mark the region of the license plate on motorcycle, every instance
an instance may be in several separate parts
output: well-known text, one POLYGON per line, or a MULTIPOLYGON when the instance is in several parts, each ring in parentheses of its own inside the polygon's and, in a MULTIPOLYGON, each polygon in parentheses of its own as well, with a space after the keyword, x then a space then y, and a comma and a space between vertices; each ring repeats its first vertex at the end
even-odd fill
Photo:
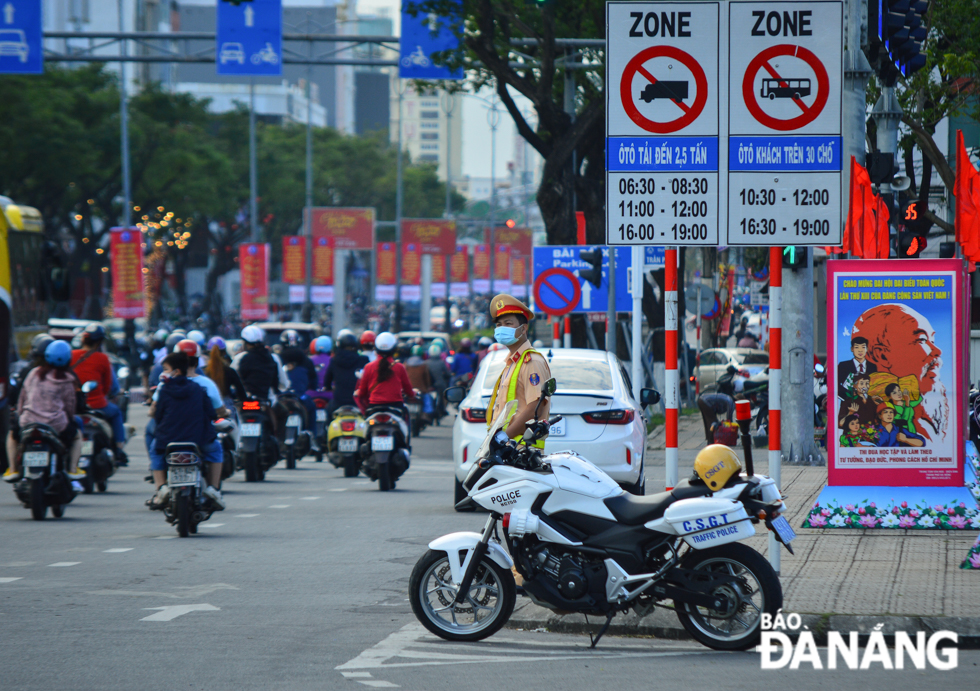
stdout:
POLYGON ((291 415, 287 418, 286 427, 299 427, 301 423, 300 416, 298 415, 291 415))
POLYGON ((240 435, 243 437, 257 437, 261 436, 261 423, 242 423, 240 429, 240 435))
POLYGON ((94 442, 91 440, 86 440, 82 442, 81 453, 84 456, 89 456, 93 455, 94 451, 94 442))
POLYGON ((371 443, 372 451, 391 451, 394 447, 394 438, 391 436, 377 436, 372 438, 371 443))
POLYGON ((410 414, 414 415, 418 414, 421 410, 420 404, 407 404, 407 408, 410 414))
POLYGON ((25 452, 23 455, 23 463, 25 467, 43 467, 47 466, 49 459, 49 453, 45 451, 36 451, 32 452, 25 452))
POLYGON ((178 486, 196 485, 199 482, 200 472, 198 467, 172 467, 168 469, 168 483, 171 487, 178 486))
POLYGON ((789 544, 797 536, 785 517, 779 516, 771 522, 774 530, 779 536, 781 541, 785 544, 789 544))
MULTIPOLYGON (((351 439, 343 438, 338 441, 338 449, 340 453, 356 453, 358 449, 358 439, 351 438, 351 439)), ((372 450, 379 450, 374 445, 374 440, 372 440, 372 450)), ((378 437, 374 439, 384 439, 382 437, 378 437)), ((390 439, 390 437, 386 437, 385 439, 390 439)))
POLYGON ((91 462, 89 457, 84 457, 84 456, 79 459, 79 463, 78 467, 84 469, 89 467, 91 462))
POLYGON ((550 426, 549 431, 549 436, 565 436, 566 432, 566 420, 563 418, 555 424, 550 426))
POLYGON ((316 418, 315 418, 317 422, 325 422, 327 418, 327 410, 317 410, 316 413, 316 418))

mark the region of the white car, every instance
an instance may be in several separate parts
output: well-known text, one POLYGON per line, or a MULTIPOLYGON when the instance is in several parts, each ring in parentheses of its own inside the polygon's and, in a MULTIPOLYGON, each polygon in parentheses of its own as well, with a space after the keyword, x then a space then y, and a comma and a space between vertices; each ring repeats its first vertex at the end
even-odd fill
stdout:
MULTIPOLYGON (((629 377, 618 357, 603 351, 584 349, 543 349, 558 388, 551 400, 550 415, 561 415, 563 419, 554 426, 545 444, 545 454, 571 449, 605 472, 627 490, 635 494, 643 494, 645 490, 644 461, 646 430, 642 407, 633 398, 629 377)), ((459 411, 453 429, 453 449, 455 473, 455 504, 467 497, 462 484, 471 467, 472 459, 487 435, 487 409, 494 385, 502 370, 509 351, 503 349, 490 352, 481 363, 468 394, 458 405, 459 411)))

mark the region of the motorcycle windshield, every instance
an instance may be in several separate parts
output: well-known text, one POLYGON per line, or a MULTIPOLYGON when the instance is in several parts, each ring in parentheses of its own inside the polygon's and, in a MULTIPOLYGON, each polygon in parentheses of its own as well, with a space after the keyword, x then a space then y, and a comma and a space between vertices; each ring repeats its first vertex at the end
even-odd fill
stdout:
POLYGON ((517 399, 508 402, 500 415, 496 418, 485 439, 477 451, 474 461, 481 460, 489 455, 490 443, 497 432, 503 428, 504 424, 510 417, 517 405, 517 399))

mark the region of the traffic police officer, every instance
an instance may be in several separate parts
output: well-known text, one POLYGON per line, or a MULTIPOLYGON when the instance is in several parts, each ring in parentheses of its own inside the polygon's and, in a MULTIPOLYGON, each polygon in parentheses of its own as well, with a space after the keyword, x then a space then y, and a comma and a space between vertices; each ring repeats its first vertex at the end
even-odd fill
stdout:
MULTIPOLYGON (((506 434, 512 439, 520 439, 526 428, 526 423, 534 417, 535 408, 540 397, 545 383, 552 376, 545 357, 531 347, 528 339, 529 323, 535 316, 522 302, 508 294, 499 294, 493 298, 490 304, 490 315, 496 327, 494 334, 496 341, 509 349, 509 354, 504 368, 494 387, 489 406, 488 427, 492 426, 509 401, 517 399, 517 406, 505 428, 506 434)), ((545 402, 538 413, 538 420, 548 420, 549 403, 545 402)), ((543 448, 543 439, 534 444, 543 448)))

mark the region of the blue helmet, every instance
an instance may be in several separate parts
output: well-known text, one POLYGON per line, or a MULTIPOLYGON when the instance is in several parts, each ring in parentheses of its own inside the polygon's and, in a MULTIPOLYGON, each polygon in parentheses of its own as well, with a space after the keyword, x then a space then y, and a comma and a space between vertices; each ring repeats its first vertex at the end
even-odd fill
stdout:
POLYGON ((216 346, 221 350, 225 350, 227 346, 226 341, 219 336, 214 336, 207 342, 207 346, 208 350, 209 350, 216 346))
POLYGON ((70 346, 67 342, 60 340, 56 340, 48 345, 44 353, 45 359, 47 363, 55 367, 62 367, 66 366, 70 363, 72 355, 72 350, 70 346))
POLYGON ((319 336, 314 341, 317 354, 318 353, 328 353, 332 351, 332 345, 333 347, 332 339, 328 336, 319 336))

